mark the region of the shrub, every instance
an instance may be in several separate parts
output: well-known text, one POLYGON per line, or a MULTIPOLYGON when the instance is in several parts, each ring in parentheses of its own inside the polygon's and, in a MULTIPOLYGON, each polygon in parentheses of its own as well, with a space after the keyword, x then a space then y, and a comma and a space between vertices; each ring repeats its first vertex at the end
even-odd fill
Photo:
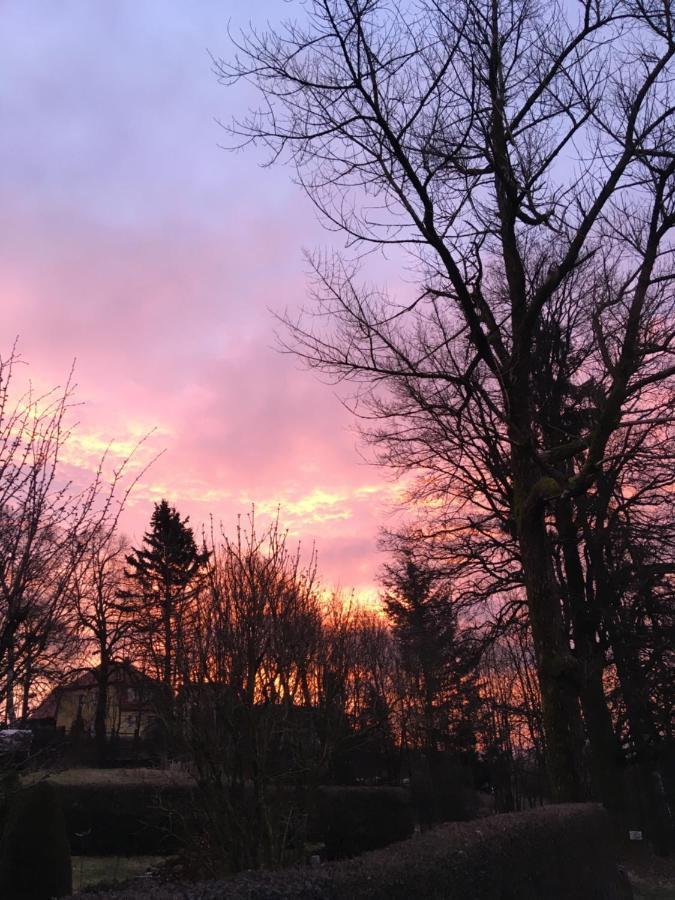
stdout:
POLYGON ((313 789, 283 785, 270 789, 261 808, 257 807, 251 786, 237 797, 231 792, 225 792, 212 785, 195 796, 191 831, 187 834, 182 856, 186 872, 200 872, 201 877, 217 877, 242 870, 287 865, 305 859, 308 845, 324 844, 323 856, 332 860, 353 856, 411 836, 413 829, 413 814, 408 792, 400 788, 376 787, 321 787, 313 789), (265 848, 255 844, 260 814, 264 814, 269 846, 265 848))
POLYGON ((195 808, 192 789, 182 786, 159 788, 155 785, 134 784, 121 786, 113 784, 85 784, 64 785, 61 788, 62 801, 73 852, 79 855, 142 855, 153 856, 170 854, 180 848, 185 834, 194 829, 193 815, 195 808))
POLYGON ((181 854, 181 863, 187 873, 197 873, 201 877, 221 877, 244 869, 275 868, 304 860, 310 792, 306 788, 273 785, 261 794, 256 794, 253 784, 220 785, 209 782, 200 786, 194 798, 191 813, 191 828, 184 831, 184 843, 181 854))
MULTIPOLYGON (((215 873, 233 868, 231 848, 225 847, 231 827, 246 831, 243 819, 247 809, 239 809, 236 823, 228 822, 232 810, 227 807, 218 813, 218 795, 214 792, 205 798, 197 788, 177 786, 159 788, 155 785, 141 784, 84 784, 63 784, 60 788, 72 849, 78 855, 166 855, 186 848, 190 857, 200 858, 203 864, 207 857, 217 855, 206 867, 215 873)), ((270 794, 268 814, 284 833, 289 846, 285 859, 302 857, 304 838, 313 843, 324 843, 328 859, 340 859, 384 846, 412 835, 414 815, 407 790, 399 788, 377 787, 319 787, 312 804, 307 794, 283 786, 270 794), (305 814, 309 814, 308 828, 303 825, 305 814)))
POLYGON ((20 780, 17 772, 12 770, 4 770, 0 769, 0 837, 1 837, 6 819, 14 796, 20 790, 20 780))
POLYGON ((442 822, 470 820, 476 816, 479 804, 477 794, 472 784, 472 779, 470 770, 453 761, 441 758, 435 762, 434 766, 418 766, 413 772, 411 780, 412 801, 418 821, 426 828, 442 822))
POLYGON ((162 884, 153 888, 146 882, 140 892, 131 887, 118 893, 93 895, 100 900, 233 900, 405 900, 418 897, 427 900, 566 900, 622 900, 626 895, 615 862, 608 817, 601 807, 589 804, 570 804, 496 816, 473 823, 452 823, 432 830, 416 838, 349 860, 309 869, 243 874, 224 882, 205 882, 191 886, 162 884))
POLYGON ((318 790, 316 816, 310 828, 310 839, 323 842, 326 847, 326 857, 331 860, 354 856, 369 850, 373 850, 404 839, 412 834, 414 825, 412 808, 408 792, 399 788, 377 787, 323 787, 318 790))
POLYGON ((71 859, 64 817, 57 793, 53 786, 44 781, 15 793, 4 827, 0 852, 0 895, 7 900, 49 900, 70 894, 72 889, 71 859))

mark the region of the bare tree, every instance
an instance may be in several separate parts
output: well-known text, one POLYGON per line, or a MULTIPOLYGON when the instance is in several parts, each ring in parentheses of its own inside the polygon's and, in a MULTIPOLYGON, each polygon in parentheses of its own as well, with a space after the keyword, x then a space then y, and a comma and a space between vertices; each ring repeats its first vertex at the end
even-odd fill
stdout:
POLYGON ((98 661, 93 670, 97 685, 97 694, 94 729, 99 765, 107 761, 109 736, 107 732, 109 688, 113 664, 122 660, 129 649, 131 636, 135 624, 120 605, 119 594, 125 585, 125 564, 128 545, 124 538, 107 531, 101 531, 87 540, 87 550, 81 557, 75 569, 70 590, 70 598, 75 620, 74 625, 89 654, 94 653, 98 661))
POLYGON ((482 756, 489 784, 493 790, 497 811, 508 811, 543 802, 546 791, 543 784, 544 764, 544 745, 540 703, 533 650, 526 629, 522 625, 510 628, 493 641, 481 658, 479 669, 480 687, 483 704, 483 713, 478 722, 479 737, 483 748, 482 756))
POLYGON ((106 454, 84 487, 74 485, 69 479, 61 456, 72 435, 73 382, 71 373, 64 387, 39 395, 30 385, 23 393, 16 388, 16 368, 22 362, 15 348, 8 357, 0 358, 0 700, 4 703, 6 720, 12 724, 17 718, 16 702, 21 693, 23 715, 27 712, 35 683, 43 683, 72 663, 74 632, 70 590, 75 572, 86 553, 93 536, 111 532, 135 479, 125 484, 130 459, 123 460, 108 478, 106 454))
POLYGON ((194 602, 190 642, 186 642, 185 677, 178 704, 184 721, 185 750, 204 793, 204 808, 209 820, 211 862, 223 863, 223 846, 228 848, 230 867, 257 867, 289 858, 296 831, 302 824, 302 811, 287 803, 280 785, 312 780, 312 770, 318 763, 311 738, 313 725, 310 704, 315 692, 313 672, 319 651, 321 624, 315 589, 315 556, 303 564, 299 548, 292 552, 277 521, 260 531, 252 513, 247 524, 239 522, 235 539, 212 537, 206 583, 194 602))
MULTIPOLYGON (((361 409, 377 421, 371 430, 386 462, 416 467, 426 447, 424 425, 455 433, 458 452, 450 470, 462 484, 475 483, 474 507, 493 503, 488 486, 505 505, 507 530, 517 546, 541 689, 548 769, 556 799, 580 797, 578 667, 569 647, 546 521, 552 502, 561 497, 576 498, 593 489, 606 464, 613 436, 636 421, 659 415, 659 397, 673 388, 672 229, 675 224, 672 79, 675 49, 673 13, 667 0, 581 2, 576 7, 515 0, 398 4, 385 0, 312 0, 303 21, 260 33, 250 30, 238 40, 234 60, 215 63, 224 83, 248 80, 263 94, 262 108, 229 128, 243 142, 260 143, 295 165, 297 177, 328 224, 345 234, 354 251, 395 246, 410 254, 423 287, 411 302, 360 285, 355 258, 314 257, 320 319, 291 321, 292 346, 312 367, 359 382, 361 409), (585 421, 552 437, 540 428, 532 382, 538 369, 538 328, 549 309, 590 308, 574 325, 574 342, 585 342, 590 328, 594 345, 572 380, 588 406, 585 421), (484 460, 497 452, 505 465, 500 483, 484 460)), ((431 479, 435 471, 432 445, 426 458, 431 479)))

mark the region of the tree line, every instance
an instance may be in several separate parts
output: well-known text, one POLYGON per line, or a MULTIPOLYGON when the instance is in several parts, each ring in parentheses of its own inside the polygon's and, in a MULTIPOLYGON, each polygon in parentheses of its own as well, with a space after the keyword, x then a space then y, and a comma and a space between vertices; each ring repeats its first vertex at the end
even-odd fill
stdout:
MULTIPOLYGON (((490 666, 483 666, 486 629, 469 627, 450 580, 407 549, 393 558, 383 574, 383 614, 321 586, 314 552, 305 559, 276 521, 261 529, 253 514, 239 522, 233 538, 213 527, 196 538, 186 519, 165 500, 156 504, 144 539, 134 548, 119 532, 119 513, 137 477, 124 481, 131 459, 106 473, 104 459, 87 484, 75 483, 66 451, 74 433, 72 385, 39 397, 15 390, 11 379, 22 360, 14 353, 2 366, 2 530, 0 534, 0 702, 6 727, 27 727, 33 710, 48 691, 90 673, 95 677, 96 699, 91 738, 100 764, 113 762, 116 737, 109 718, 116 667, 128 663, 158 688, 148 698, 156 720, 155 749, 161 758, 181 760, 206 787, 205 804, 219 798, 213 822, 250 821, 246 839, 229 836, 232 846, 253 847, 267 860, 280 859, 279 829, 267 822, 275 790, 289 781, 304 788, 322 783, 393 782, 412 777, 425 781, 432 797, 449 763, 468 785, 480 780, 490 787, 491 772, 524 764, 536 771, 542 728, 535 715, 522 714, 528 726, 515 725, 516 709, 536 710, 530 645, 518 649, 519 685, 506 690, 511 673, 496 649, 490 666), (493 726, 500 714, 512 737, 493 726), (491 753, 500 765, 480 769, 491 753), (252 784, 257 794, 252 808, 249 793, 252 784)), ((510 775, 499 783, 504 809, 513 805, 510 775)))
MULTIPOLYGON (((45 691, 86 671, 94 673, 97 694, 92 736, 100 764, 110 763, 115 734, 109 734, 109 706, 115 666, 129 662, 158 687, 151 698, 156 720, 156 748, 163 759, 179 759, 196 774, 213 820, 212 832, 240 849, 239 866, 282 860, 288 824, 271 821, 280 784, 307 788, 322 783, 391 782, 412 779, 426 796, 429 819, 470 814, 456 796, 466 786, 492 791, 498 809, 520 808, 552 794, 545 781, 546 735, 536 657, 516 555, 494 550, 493 535, 455 519, 460 539, 440 528, 434 537, 421 530, 440 515, 438 506, 405 530, 382 538, 390 559, 381 572, 382 610, 365 609, 349 597, 328 593, 320 583, 315 552, 305 560, 276 521, 261 529, 253 514, 239 521, 233 538, 213 527, 196 538, 187 520, 165 500, 156 504, 144 540, 135 548, 119 534, 118 513, 131 486, 121 487, 126 459, 106 482, 102 465, 84 488, 68 482, 62 452, 69 442, 71 389, 48 394, 55 402, 12 393, 9 378, 18 359, 6 363, 2 410, 4 519, 0 550, 2 576, 0 690, 5 722, 12 726, 30 721, 30 711, 45 691), (240 833, 222 834, 240 821, 240 833)), ((603 568, 601 590, 615 592, 615 632, 596 630, 597 654, 616 770, 637 759, 645 797, 653 796, 655 785, 644 781, 672 745, 668 656, 670 519, 661 516, 669 499, 652 473, 643 491, 619 489, 606 548, 615 568, 603 568)), ((580 776, 586 796, 602 797, 603 783, 591 755, 582 752, 580 776)), ((552 540, 554 569, 562 591, 575 548, 552 540)), ((566 607, 570 653, 575 654, 579 630, 566 607)), ((583 580, 592 578, 588 556, 578 562, 583 580)))

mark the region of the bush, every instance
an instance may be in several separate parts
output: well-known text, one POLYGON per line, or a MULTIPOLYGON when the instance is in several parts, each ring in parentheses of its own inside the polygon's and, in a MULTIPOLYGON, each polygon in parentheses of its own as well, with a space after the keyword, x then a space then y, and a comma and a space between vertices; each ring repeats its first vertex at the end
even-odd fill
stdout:
MULTIPOLYGON (((186 847, 193 852, 200 848, 208 854, 211 838, 226 843, 228 827, 215 828, 211 808, 218 801, 214 793, 208 804, 197 789, 185 786, 159 787, 145 784, 114 785, 116 784, 63 784, 60 789, 71 845, 76 855, 168 855, 186 847)), ((413 812, 408 792, 400 788, 376 787, 319 787, 311 809, 308 796, 299 797, 292 789, 283 787, 270 795, 270 814, 273 820, 285 823, 284 830, 288 832, 289 811, 294 811, 300 843, 294 857, 301 856, 305 829, 299 826, 304 814, 310 814, 305 838, 312 843, 324 843, 328 859, 340 859, 378 848, 411 835, 413 830, 413 812)), ((223 863, 230 862, 228 848, 220 845, 216 849, 223 863)), ((239 831, 245 824, 241 821, 235 824, 239 831)))
POLYGON ((477 793, 473 787, 471 771, 448 758, 439 757, 432 766, 420 765, 414 769, 411 780, 412 801, 418 821, 425 828, 443 822, 470 820, 477 815, 479 803, 477 793))
POLYGON ((75 855, 127 855, 160 856, 174 852, 182 846, 184 835, 194 829, 193 817, 195 808, 192 788, 182 786, 159 788, 155 785, 73 784, 61 786, 61 793, 68 832, 75 855))
POLYGON ((221 877, 244 869, 275 868, 303 861, 307 856, 307 845, 324 845, 321 855, 331 860, 354 856, 410 836, 413 831, 413 813, 408 792, 400 788, 376 787, 321 787, 313 789, 283 785, 270 788, 259 810, 251 787, 237 797, 212 785, 202 789, 195 798, 191 828, 181 857, 187 873, 197 872, 203 877, 221 877), (263 811, 266 831, 262 838, 269 840, 269 845, 260 844, 260 815, 263 811))
POLYGON ((15 795, 20 789, 21 785, 17 771, 8 770, 0 770, 0 838, 4 828, 4 824, 9 813, 12 801, 15 795))
POLYGON ((46 782, 42 782, 18 792, 14 795, 4 827, 0 849, 0 895, 7 900, 48 900, 70 894, 72 889, 72 877, 70 851, 62 809, 55 788, 46 782))
POLYGON ((400 788, 378 787, 323 787, 318 790, 316 816, 310 827, 310 840, 325 843, 327 858, 333 860, 357 855, 366 851, 377 849, 410 836, 414 828, 413 811, 408 792, 400 788))
POLYGON ((246 873, 224 882, 205 882, 191 886, 162 884, 153 887, 145 881, 141 892, 132 887, 117 893, 92 895, 100 900, 230 900, 407 900, 418 897, 427 900, 588 900, 623 900, 626 894, 615 863, 608 817, 601 807, 589 804, 569 804, 498 816, 471 823, 453 823, 436 828, 419 837, 339 863, 333 863, 313 869, 304 868, 277 872, 246 873))

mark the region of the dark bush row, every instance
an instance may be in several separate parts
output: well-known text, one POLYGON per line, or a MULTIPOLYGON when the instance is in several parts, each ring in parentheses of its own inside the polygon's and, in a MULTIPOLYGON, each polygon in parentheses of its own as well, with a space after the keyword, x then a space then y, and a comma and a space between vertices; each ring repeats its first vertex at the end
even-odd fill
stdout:
POLYGON ((35 900, 51 897, 63 897, 72 891, 71 860, 63 814, 56 790, 48 782, 40 782, 27 788, 13 790, 5 805, 5 812, 0 843, 0 896, 6 900, 35 900))
POLYGON ((174 852, 181 846, 184 834, 194 828, 195 795, 189 787, 178 786, 159 789, 152 785, 60 785, 59 790, 72 851, 75 855, 166 855, 174 852))
POLYGON ((423 835, 353 859, 320 867, 261 873, 245 873, 226 881, 201 883, 193 885, 143 884, 137 891, 132 887, 117 892, 93 894, 92 900, 237 900, 409 900, 416 897, 426 900, 588 900, 621 900, 630 895, 616 867, 608 819, 601 807, 587 804, 554 806, 526 812, 502 815, 472 823, 454 823, 439 827, 423 835))
POLYGON ((412 835, 414 824, 414 815, 409 793, 405 789, 389 787, 323 787, 318 790, 315 815, 310 821, 308 841, 325 843, 324 855, 331 860, 341 859, 386 846, 396 841, 400 841, 412 835))
MULTIPOLYGON (((73 854, 82 855, 166 855, 180 850, 187 838, 205 826, 200 816, 201 799, 198 789, 185 786, 174 786, 160 789, 151 785, 129 785, 122 788, 111 785, 66 785, 59 788, 73 854)), ((324 854, 332 860, 359 854, 408 837, 413 832, 413 814, 408 792, 399 788, 375 787, 321 787, 318 791, 309 816, 306 839, 310 843, 325 844, 324 854)))

